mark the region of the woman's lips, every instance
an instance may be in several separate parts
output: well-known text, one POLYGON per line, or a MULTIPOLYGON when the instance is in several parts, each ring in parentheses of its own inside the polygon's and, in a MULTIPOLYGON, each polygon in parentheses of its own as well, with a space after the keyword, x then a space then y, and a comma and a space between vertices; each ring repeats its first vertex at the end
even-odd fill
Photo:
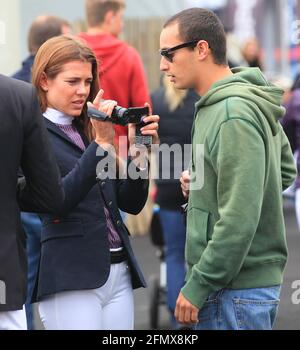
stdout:
POLYGON ((73 104, 72 105, 77 108, 80 109, 78 108, 83 108, 84 104, 84 101, 75 101, 71 103, 73 104))

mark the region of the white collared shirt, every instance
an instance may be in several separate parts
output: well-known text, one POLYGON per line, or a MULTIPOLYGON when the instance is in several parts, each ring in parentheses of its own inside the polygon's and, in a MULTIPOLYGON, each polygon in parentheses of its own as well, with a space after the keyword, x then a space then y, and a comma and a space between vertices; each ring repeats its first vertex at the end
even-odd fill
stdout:
POLYGON ((69 116, 58 110, 51 108, 48 107, 44 113, 43 114, 45 118, 56 124, 63 125, 72 125, 72 120, 73 122, 74 117, 69 116))

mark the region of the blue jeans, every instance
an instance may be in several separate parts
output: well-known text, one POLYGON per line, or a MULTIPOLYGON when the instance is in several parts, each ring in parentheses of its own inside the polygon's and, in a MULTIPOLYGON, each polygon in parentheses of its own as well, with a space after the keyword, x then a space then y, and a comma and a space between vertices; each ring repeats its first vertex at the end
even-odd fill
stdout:
POLYGON ((275 320, 279 304, 280 286, 272 286, 274 287, 235 290, 231 289, 223 289, 217 292, 211 294, 199 312, 199 323, 195 326, 194 330, 271 330, 275 320))
POLYGON ((25 305, 27 322, 27 326, 29 330, 34 330, 33 313, 32 305, 30 301, 33 290, 35 282, 37 271, 40 255, 41 224, 41 222, 37 214, 21 212, 21 218, 22 224, 27 236, 27 248, 28 270, 27 299, 25 305))
POLYGON ((180 211, 160 209, 160 217, 162 226, 165 245, 165 252, 167 272, 167 300, 169 309, 171 313, 171 321, 174 328, 178 327, 174 317, 174 312, 177 298, 181 289, 183 286, 186 273, 186 267, 184 254, 186 233, 182 215, 180 211))

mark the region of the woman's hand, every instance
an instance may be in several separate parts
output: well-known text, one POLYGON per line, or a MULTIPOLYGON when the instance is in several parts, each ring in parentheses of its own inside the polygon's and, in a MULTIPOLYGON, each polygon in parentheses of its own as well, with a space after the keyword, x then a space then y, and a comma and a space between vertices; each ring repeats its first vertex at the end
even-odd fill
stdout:
MULTIPOLYGON (((109 145, 113 145, 114 141, 114 133, 115 135, 113 124, 109 122, 104 122, 96 120, 92 118, 90 120, 92 124, 93 128, 95 132, 95 142, 103 147, 108 144, 109 145)), ((106 100, 102 101, 104 90, 100 89, 95 99, 94 98, 93 104, 89 103, 89 107, 90 106, 104 113, 110 117, 114 108, 117 104, 117 102, 112 100, 106 100)))
MULTIPOLYGON (((157 115, 152 115, 152 110, 151 106, 147 103, 145 103, 145 107, 149 107, 149 116, 145 117, 143 120, 146 125, 140 129, 143 136, 152 136, 152 144, 158 144, 159 142, 158 131, 159 125, 159 121, 160 117, 157 115)), ((128 124, 128 137, 130 145, 130 146, 134 145, 136 130, 136 125, 134 124, 128 124)))

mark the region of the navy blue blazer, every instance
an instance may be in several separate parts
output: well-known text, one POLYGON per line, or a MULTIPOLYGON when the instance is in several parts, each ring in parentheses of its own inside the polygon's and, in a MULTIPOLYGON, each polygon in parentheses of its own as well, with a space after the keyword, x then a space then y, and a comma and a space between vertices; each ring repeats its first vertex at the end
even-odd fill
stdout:
POLYGON ((0 312, 18 310, 22 309, 26 299, 27 264, 26 247, 26 237, 20 221, 20 205, 23 210, 30 210, 34 207, 36 211, 45 210, 59 210, 64 196, 61 185, 60 177, 53 153, 49 151, 50 146, 35 90, 30 84, 0 75, 0 226, 0 312), (24 188, 18 186, 18 174, 20 165, 28 183, 24 188))
POLYGON ((145 287, 146 283, 137 262, 130 244, 129 233, 120 216, 119 209, 132 214, 138 214, 144 206, 148 195, 149 181, 144 179, 110 180, 112 179, 96 180, 96 167, 104 156, 95 156, 98 145, 94 141, 89 145, 87 139, 79 128, 78 129, 87 148, 85 153, 75 144, 53 123, 45 119, 46 125, 63 179, 63 185, 65 192, 65 201, 61 211, 55 215, 41 214, 42 225, 41 240, 41 256, 38 275, 33 301, 41 300, 44 296, 63 291, 72 290, 94 289, 103 286, 108 278, 110 270, 110 255, 106 222, 104 211, 104 202, 110 213, 114 225, 122 240, 128 259, 128 263, 131 274, 133 288, 145 287))

